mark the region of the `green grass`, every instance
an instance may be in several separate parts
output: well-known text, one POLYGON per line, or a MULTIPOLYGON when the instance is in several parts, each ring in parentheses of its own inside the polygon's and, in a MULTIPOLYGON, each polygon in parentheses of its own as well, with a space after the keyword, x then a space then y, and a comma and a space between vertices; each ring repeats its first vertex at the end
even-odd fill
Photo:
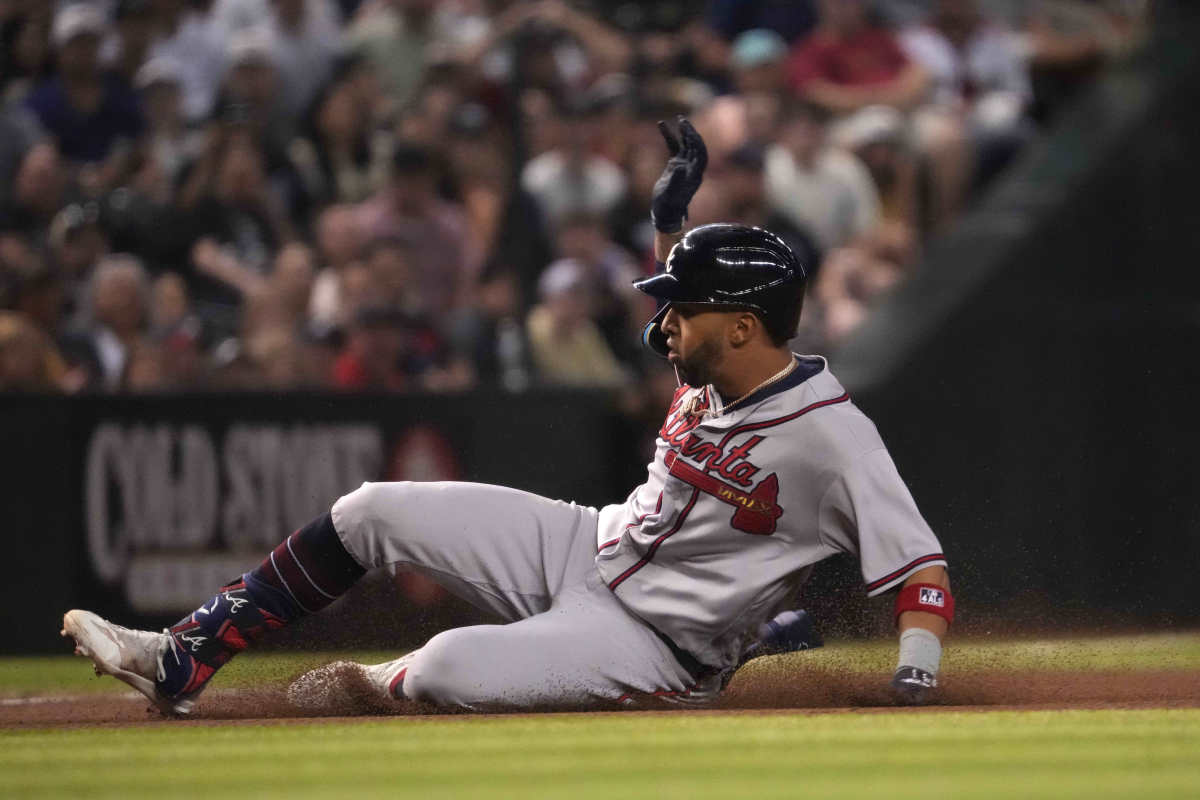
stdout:
MULTIPOLYGON (((0 797, 161 797, 164 792, 252 797, 592 798, 865 798, 1008 798, 1012 797, 1159 798, 1200 796, 1200 709, 1088 711, 890 712, 727 714, 586 714, 525 717, 409 717, 280 725, 163 723, 114 728, 0 730, 0 797)), ((946 671, 990 669, 1200 670, 1200 633, 1047 640, 958 640, 947 648, 946 671)), ((66 657, 0 659, 0 696, 129 691, 122 683, 93 677, 85 659, 66 657)), ((366 662, 395 657, 395 653, 246 654, 221 673, 223 687, 280 684, 308 667, 347 655, 366 662)), ((893 641, 834 644, 821 650, 780 657, 833 670, 889 672, 894 660, 893 641)))
POLYGON ((310 797, 599 798, 828 798, 1195 797, 1200 791, 1200 710, 1046 712, 726 715, 548 715, 543 717, 409 718, 305 725, 211 727, 160 725, 133 728, 0 732, 0 797, 161 797, 165 792, 210 796, 306 798, 310 797))
MULTIPOLYGON (((0 696, 17 696, 51 693, 61 694, 118 693, 130 691, 126 685, 107 677, 94 676, 89 660, 76 656, 0 657, 0 696)), ((314 652, 245 653, 230 663, 220 673, 220 686, 227 688, 241 688, 285 682, 307 669, 346 657, 366 663, 375 663, 396 658, 399 652, 350 652, 314 652)))
MULTIPOLYGON (((1034 670, 1142 670, 1183 669, 1200 670, 1200 633, 1158 633, 1133 636, 1088 637, 1065 639, 1000 640, 980 639, 950 640, 943 662, 947 673, 999 668, 1034 670)), ((94 677, 86 660, 72 656, 0 658, 0 696, 60 693, 122 692, 128 688, 116 681, 94 677)), ((236 659, 220 673, 220 686, 238 688, 271 683, 281 683, 310 667, 345 657, 371 664, 397 657, 397 652, 360 652, 352 653, 249 653, 236 659)), ((894 665, 896 646, 892 639, 868 642, 835 643, 816 651, 793 654, 785 657, 807 666, 827 667, 840 672, 864 672, 889 673, 894 665)))

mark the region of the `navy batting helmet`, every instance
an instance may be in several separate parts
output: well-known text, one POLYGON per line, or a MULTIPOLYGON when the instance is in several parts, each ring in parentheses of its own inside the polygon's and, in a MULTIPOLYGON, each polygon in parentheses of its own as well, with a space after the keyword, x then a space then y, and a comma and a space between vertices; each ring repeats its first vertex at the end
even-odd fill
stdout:
POLYGON ((659 325, 673 301, 749 309, 757 315, 774 339, 784 341, 794 336, 800 316, 807 272, 788 245, 779 236, 760 228, 719 222, 691 229, 672 249, 667 259, 665 272, 635 282, 634 287, 658 299, 662 306, 643 329, 643 343, 659 355, 667 356, 666 338, 659 325))

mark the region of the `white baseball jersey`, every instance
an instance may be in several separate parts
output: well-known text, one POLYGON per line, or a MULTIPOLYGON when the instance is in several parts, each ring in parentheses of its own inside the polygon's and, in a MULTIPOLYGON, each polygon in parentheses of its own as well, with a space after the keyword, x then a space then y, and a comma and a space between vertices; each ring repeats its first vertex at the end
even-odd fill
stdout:
POLYGON ((784 608, 818 561, 840 552, 856 554, 870 596, 895 588, 918 569, 946 563, 938 541, 919 512, 872 422, 856 408, 821 357, 798 356, 799 366, 784 379, 762 389, 726 413, 714 388, 680 387, 668 411, 645 482, 634 490, 623 504, 604 507, 599 517, 596 563, 602 578, 627 608, 704 664, 719 669, 732 667, 755 638, 759 625, 784 608))

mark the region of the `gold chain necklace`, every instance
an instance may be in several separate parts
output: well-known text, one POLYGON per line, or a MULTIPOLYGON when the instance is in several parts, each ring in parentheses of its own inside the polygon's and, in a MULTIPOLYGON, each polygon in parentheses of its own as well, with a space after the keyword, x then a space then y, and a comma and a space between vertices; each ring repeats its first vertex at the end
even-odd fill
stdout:
MULTIPOLYGON (((778 372, 765 380, 730 403, 723 405, 721 414, 729 411, 760 390, 784 378, 797 368, 798 362, 796 358, 792 357, 791 362, 778 372)), ((701 416, 719 416, 714 414, 711 408, 706 409, 700 407, 701 395, 692 396, 685 414, 692 417, 701 416)))

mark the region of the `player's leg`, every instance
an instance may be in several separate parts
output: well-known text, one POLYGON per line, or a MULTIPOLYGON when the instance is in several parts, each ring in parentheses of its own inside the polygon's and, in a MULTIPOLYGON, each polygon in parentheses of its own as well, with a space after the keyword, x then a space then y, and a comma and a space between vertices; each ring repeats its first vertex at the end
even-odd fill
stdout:
POLYGON ((548 611, 507 625, 484 625, 454 629, 437 635, 407 659, 399 676, 388 683, 393 697, 444 707, 480 711, 578 708, 636 700, 654 696, 699 702, 716 697, 720 677, 689 674, 659 635, 635 617, 608 590, 595 572, 585 580, 563 591, 548 611))
POLYGON ((268 633, 305 614, 319 611, 352 586, 366 572, 341 545, 328 512, 286 538, 259 566, 223 587, 191 613, 161 633, 130 630, 107 621, 88 611, 71 610, 64 617, 62 634, 74 638, 77 653, 91 658, 98 673, 110 674, 138 689, 166 713, 188 713, 196 698, 219 668, 268 633))
POLYGON ((360 565, 370 568, 396 564, 423 573, 463 599, 509 622, 545 611, 563 587, 579 582, 594 563, 598 517, 597 510, 500 486, 449 482, 368 483, 337 501, 332 508, 332 520, 344 547, 360 565))
POLYGON ((112 674, 138 688, 165 711, 188 712, 195 697, 223 664, 267 633, 309 613, 318 612, 351 587, 370 568, 392 563, 404 563, 429 574, 460 596, 509 620, 544 611, 567 580, 574 580, 591 564, 596 526, 596 510, 499 487, 458 483, 369 483, 339 500, 329 512, 287 538, 255 569, 223 588, 163 634, 129 631, 83 611, 67 612, 63 633, 76 639, 77 651, 92 658, 98 671, 112 674))

